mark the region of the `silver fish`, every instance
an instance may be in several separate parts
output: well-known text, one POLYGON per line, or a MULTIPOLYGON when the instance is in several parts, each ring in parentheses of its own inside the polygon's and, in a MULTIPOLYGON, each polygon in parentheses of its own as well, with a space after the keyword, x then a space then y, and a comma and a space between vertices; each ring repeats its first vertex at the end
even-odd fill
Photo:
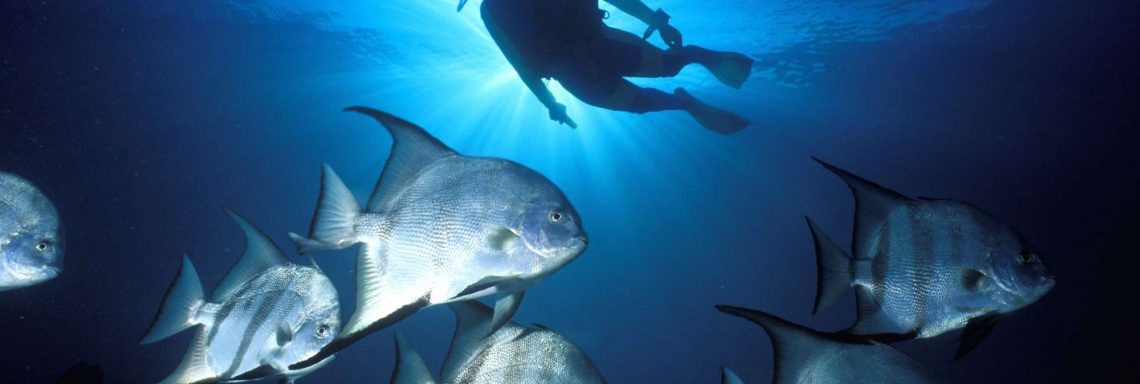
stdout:
MULTIPOLYGON (((441 383, 456 384, 543 383, 579 384, 604 383, 604 379, 586 354, 572 342, 561 334, 540 326, 524 327, 512 322, 507 323, 491 335, 484 337, 484 332, 492 320, 491 308, 475 301, 464 301, 450 304, 457 318, 456 330, 441 375, 441 383)), ((397 333, 397 366, 390 384, 437 384, 420 356, 403 336, 397 333)))
POLYGON ((1054 286, 1056 280, 1036 252, 1016 230, 996 217, 970 204, 943 199, 912 199, 816 159, 825 167, 840 176, 853 191, 857 203, 853 244, 854 258, 850 257, 808 219, 815 244, 819 274, 815 314, 837 301, 851 285, 856 287, 858 319, 850 330, 853 334, 870 335, 887 342, 915 338, 927 338, 965 327, 957 354, 959 358, 977 346, 991 331, 999 316, 1011 313, 1036 301, 1054 286))
POLYGON ((305 375, 331 361, 332 356, 306 369, 292 370, 288 366, 308 358, 332 341, 339 330, 339 303, 336 291, 331 282, 319 269, 291 264, 269 238, 245 219, 235 213, 227 211, 246 236, 246 251, 215 289, 211 301, 206 301, 195 269, 188 257, 184 257, 181 269, 167 292, 159 311, 140 343, 144 344, 161 340, 189 328, 199 325, 189 349, 180 366, 161 383, 193 383, 238 381, 273 378, 288 382, 305 375))
POLYGON ((10 173, 0 172, 0 291, 8 290, 38 284, 54 278, 61 273, 64 249, 64 243, 58 215, 54 206, 38 189, 26 180, 10 173))
POLYGON ((352 107, 345 109, 375 118, 391 133, 394 142, 390 156, 366 209, 362 209, 346 186, 328 165, 323 168, 321 193, 308 238, 290 233, 302 253, 325 249, 339 249, 361 243, 356 262, 357 284, 357 306, 343 333, 323 352, 299 367, 336 351, 375 331, 392 324, 427 306, 498 295, 493 322, 485 334, 490 334, 513 316, 526 290, 575 259, 586 249, 587 239, 578 214, 557 186, 535 171, 506 159, 464 156, 455 152, 414 124, 381 111, 363 107, 352 107))
MULTIPOLYGON (((717 309, 725 313, 746 319, 761 326, 768 334, 774 349, 775 363, 773 384, 799 383, 838 384, 842 383, 861 384, 916 384, 942 382, 939 378, 933 377, 921 363, 887 345, 857 336, 847 334, 823 333, 787 321, 767 313, 750 309, 717 304, 717 309)), ((727 369, 721 383, 728 384, 743 383, 727 369)))

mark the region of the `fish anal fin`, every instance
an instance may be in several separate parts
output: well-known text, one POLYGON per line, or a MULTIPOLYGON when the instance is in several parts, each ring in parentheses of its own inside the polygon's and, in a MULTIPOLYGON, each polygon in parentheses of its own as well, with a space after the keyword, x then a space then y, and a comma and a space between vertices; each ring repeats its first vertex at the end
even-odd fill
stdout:
POLYGON ((960 344, 955 354, 954 360, 959 360, 972 351, 991 333, 997 324, 1001 316, 997 313, 992 313, 970 319, 959 337, 960 344))
POLYGON ((812 314, 817 314, 832 305, 840 299, 851 285, 854 277, 851 257, 841 250, 837 244, 819 228, 815 224, 810 218, 806 218, 812 237, 816 254, 817 266, 817 294, 812 314))
POLYGON ((393 143, 390 155, 374 191, 368 203, 368 211, 379 212, 422 170, 435 161, 456 153, 420 127, 408 121, 385 112, 371 108, 359 106, 344 108, 347 111, 360 113, 374 118, 384 126, 392 136, 393 143))
POLYGON ((172 374, 159 383, 162 384, 191 383, 208 382, 215 382, 221 380, 216 372, 211 369, 208 362, 207 347, 208 338, 204 329, 199 328, 195 334, 185 356, 179 365, 172 374))

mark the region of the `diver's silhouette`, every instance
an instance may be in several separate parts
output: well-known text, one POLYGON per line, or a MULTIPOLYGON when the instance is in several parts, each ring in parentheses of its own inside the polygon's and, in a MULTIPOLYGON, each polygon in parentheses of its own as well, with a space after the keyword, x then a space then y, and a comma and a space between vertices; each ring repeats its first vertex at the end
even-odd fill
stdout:
MULTIPOLYGON (((655 89, 638 87, 623 77, 672 77, 687 65, 695 62, 706 68, 722 83, 738 89, 749 76, 753 60, 740 53, 715 51, 692 45, 683 46, 681 32, 668 24, 669 16, 660 9, 653 11, 639 0, 605 0, 610 4, 646 23, 649 27, 642 38, 628 32, 606 26, 603 21, 608 15, 597 7, 597 0, 483 0, 481 14, 489 33, 527 86, 547 108, 551 119, 577 127, 566 113, 565 106, 557 102, 542 80, 553 77, 567 90, 586 103, 603 108, 639 113, 666 110, 685 110, 707 129, 722 133, 734 132, 744 128, 749 123, 735 114, 703 103, 679 87, 671 94, 655 89), (658 31, 669 50, 662 50, 645 41, 654 31, 658 31)), ((462 0, 459 9, 467 2, 462 0)))

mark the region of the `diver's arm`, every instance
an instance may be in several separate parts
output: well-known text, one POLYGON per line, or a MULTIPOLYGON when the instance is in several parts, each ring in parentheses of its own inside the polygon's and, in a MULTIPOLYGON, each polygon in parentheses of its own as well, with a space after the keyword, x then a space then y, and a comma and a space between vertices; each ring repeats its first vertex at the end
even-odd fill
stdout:
POLYGON ((604 0, 622 11, 633 16, 647 24, 649 27, 643 35, 643 38, 648 38, 654 30, 659 31, 660 38, 670 47, 678 47, 682 46, 682 37, 680 32, 676 28, 669 25, 668 22, 671 17, 661 9, 654 11, 639 0, 604 0))
POLYGON ((657 22, 657 16, 655 16, 655 12, 642 2, 639 0, 604 0, 624 12, 633 16, 651 26, 655 26, 657 22))
POLYGON ((540 77, 532 75, 521 70, 517 70, 524 83, 539 100, 548 110, 550 119, 558 122, 567 124, 572 128, 577 128, 576 124, 566 113, 566 107, 556 101, 553 95, 540 77))

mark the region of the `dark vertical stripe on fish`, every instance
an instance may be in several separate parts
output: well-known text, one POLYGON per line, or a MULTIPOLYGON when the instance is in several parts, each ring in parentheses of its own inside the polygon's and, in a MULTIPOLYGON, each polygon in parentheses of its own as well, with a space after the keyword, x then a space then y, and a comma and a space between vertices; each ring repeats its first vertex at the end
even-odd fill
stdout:
MULTIPOLYGON (((269 320, 276 311, 277 306, 288 291, 287 289, 280 289, 269 292, 271 294, 264 299, 254 313, 254 317, 249 325, 244 331, 240 345, 229 368, 220 376, 230 378, 235 374, 248 350, 253 341, 253 338, 267 320, 269 320)), ((290 274, 289 281, 285 284, 286 288, 294 277, 290 274)))
POLYGON ((921 230, 915 231, 914 280, 912 290, 914 295, 915 315, 912 331, 920 331, 927 321, 927 313, 930 290, 934 272, 936 228, 929 222, 924 220, 926 211, 913 206, 909 211, 910 227, 921 230), (919 236, 921 232, 924 236, 919 236))

